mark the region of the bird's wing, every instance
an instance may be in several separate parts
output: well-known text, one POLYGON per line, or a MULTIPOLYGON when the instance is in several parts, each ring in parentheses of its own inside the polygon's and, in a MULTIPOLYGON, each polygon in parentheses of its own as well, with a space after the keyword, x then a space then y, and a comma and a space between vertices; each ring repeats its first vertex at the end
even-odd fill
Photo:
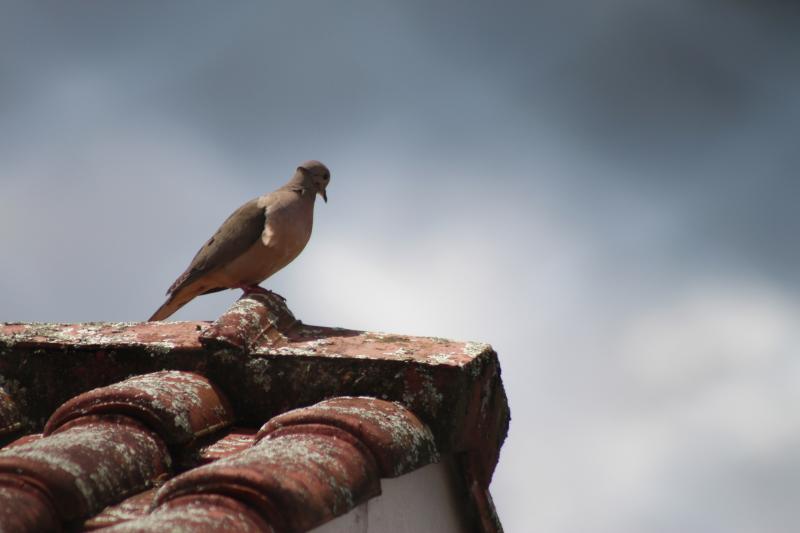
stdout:
POLYGON ((167 292, 168 295, 191 283, 200 277, 230 262, 243 253, 260 238, 265 228, 267 217, 266 208, 258 204, 260 199, 256 198, 244 204, 228 217, 210 239, 201 247, 184 273, 176 279, 167 292))

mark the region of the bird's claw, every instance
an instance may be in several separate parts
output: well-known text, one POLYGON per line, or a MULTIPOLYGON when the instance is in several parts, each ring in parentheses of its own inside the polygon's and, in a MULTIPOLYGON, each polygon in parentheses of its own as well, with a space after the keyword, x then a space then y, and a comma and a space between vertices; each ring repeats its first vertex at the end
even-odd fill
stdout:
POLYGON ((286 302, 285 297, 273 291, 264 288, 259 285, 250 285, 248 286, 244 286, 238 287, 243 290, 244 296, 252 294, 274 295, 284 302, 286 302))

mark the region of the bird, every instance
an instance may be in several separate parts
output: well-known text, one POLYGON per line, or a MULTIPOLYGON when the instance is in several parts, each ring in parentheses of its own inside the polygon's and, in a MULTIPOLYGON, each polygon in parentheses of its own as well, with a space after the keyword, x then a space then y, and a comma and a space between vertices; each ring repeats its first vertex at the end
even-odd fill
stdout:
POLYGON ((289 181, 275 191, 248 201, 233 212, 196 254, 187 268, 168 289, 166 300, 148 320, 157 321, 166 319, 197 296, 229 289, 242 289, 245 295, 256 293, 275 294, 258 285, 286 266, 300 254, 308 242, 312 232, 315 198, 319 195, 327 204, 327 188, 330 181, 330 171, 322 162, 311 160, 300 164, 289 181))

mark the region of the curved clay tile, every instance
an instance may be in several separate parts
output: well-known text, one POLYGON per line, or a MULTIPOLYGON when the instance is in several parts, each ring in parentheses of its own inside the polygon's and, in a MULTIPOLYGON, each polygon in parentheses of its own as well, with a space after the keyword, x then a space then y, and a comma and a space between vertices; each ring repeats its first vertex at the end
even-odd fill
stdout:
POLYGON ((213 493, 232 497, 244 502, 256 510, 279 531, 305 531, 340 514, 380 492, 377 467, 369 453, 358 441, 345 432, 328 426, 328 433, 292 434, 265 440, 241 453, 185 473, 168 482, 159 492, 156 498, 156 505, 163 504, 175 498, 195 494, 213 493))
MULTIPOLYGON (((47 437, 0 450, 0 484, 9 479, 14 483, 34 487, 44 493, 53 504, 61 521, 68 521, 98 512, 107 505, 151 486, 168 473, 170 458, 163 441, 153 432, 135 420, 122 416, 92 416, 79 419, 63 426, 55 433, 47 437)), ((14 502, 2 500, 0 493, 0 507, 4 507, 14 502)))
POLYGON ((158 491, 154 504, 156 510, 147 517, 126 523, 125 528, 112 531, 155 531, 168 529, 177 520, 192 521, 195 514, 204 512, 200 502, 212 495, 235 499, 255 512, 278 531, 306 531, 350 510, 380 492, 380 477, 400 475, 439 459, 430 430, 412 413, 398 403, 363 397, 339 397, 275 417, 262 428, 253 447, 177 476, 158 491), (161 513, 166 508, 174 509, 168 521, 161 513), (177 510, 174 502, 194 502, 177 510))
POLYGON ((16 533, 60 531, 60 524, 56 512, 45 493, 34 486, 23 482, 19 478, 7 477, 0 474, 0 530, 6 533, 16 533))
POLYGON ((196 373, 175 371, 162 371, 136 376, 116 384, 92 390, 69 400, 56 410, 46 424, 44 431, 45 437, 68 421, 89 414, 113 413, 126 415, 139 420, 157 431, 168 445, 182 445, 229 425, 233 422, 233 413, 227 398, 206 378, 196 373))
POLYGON ((293 410, 273 418, 263 426, 256 436, 257 440, 267 438, 281 428, 319 424, 337 427, 346 431, 362 441, 372 453, 380 467, 382 477, 393 477, 401 475, 425 465, 439 461, 433 436, 427 426, 410 411, 398 403, 367 397, 337 397, 303 408, 293 410))
MULTIPOLYGON (((0 451, 0 508, 16 508, 26 502, 33 502, 25 506, 38 520, 66 522, 95 514, 106 506, 149 488, 168 476, 172 460, 167 445, 184 445, 231 423, 234 416, 227 400, 206 377, 189 372, 163 371, 134 377, 119 383, 84 393, 63 404, 50 418, 41 437, 20 439, 0 451), (35 502, 52 502, 54 513, 46 505, 35 502)), ((34 526, 24 513, 14 520, 21 521, 18 531, 44 531, 51 529, 34 526)), ((0 518, 3 532, 7 521, 0 518)))
POLYGON ((176 499, 166 503, 149 515, 134 521, 123 523, 107 529, 102 529, 103 533, 156 533, 184 531, 195 533, 220 533, 225 532, 248 533, 274 533, 273 529, 256 512, 240 501, 227 497, 215 495, 194 495, 194 496, 176 499))

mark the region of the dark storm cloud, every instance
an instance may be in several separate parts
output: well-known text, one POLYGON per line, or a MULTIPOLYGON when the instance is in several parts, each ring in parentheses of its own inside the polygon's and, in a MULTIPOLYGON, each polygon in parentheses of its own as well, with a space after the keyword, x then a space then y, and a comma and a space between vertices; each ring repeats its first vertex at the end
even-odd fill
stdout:
POLYGON ((423 37, 454 63, 473 74, 498 79, 522 110, 550 111, 558 124, 566 120, 573 131, 604 150, 615 147, 629 151, 632 155, 644 149, 647 157, 664 150, 668 159, 673 149, 690 149, 699 141, 714 141, 767 103, 771 96, 787 95, 786 83, 798 84, 794 66, 800 50, 796 29, 800 11, 791 2, 638 2, 619 0, 608 2, 510 2, 497 7, 473 2, 456 9, 453 4, 419 7, 414 20, 426 29, 423 37))
MULTIPOLYGON (((503 137, 514 118, 500 111, 504 106, 556 137, 565 136, 595 156, 638 160, 637 170, 647 170, 647 162, 668 168, 673 179, 713 179, 714 172, 698 175, 690 171, 718 151, 729 151, 736 131, 748 126, 773 100, 790 97, 799 80, 792 67, 800 50, 793 23, 798 11, 784 3, 678 2, 634 2, 617 0, 600 4, 573 2, 509 2, 500 7, 474 2, 408 3, 390 10, 376 8, 367 2, 351 3, 349 9, 323 2, 289 6, 240 2, 222 9, 200 2, 190 18, 178 3, 79 3, 68 8, 57 3, 18 4, 6 19, 4 54, 26 53, 29 61, 3 61, 11 69, 6 90, 25 95, 34 86, 47 86, 48 77, 71 68, 86 68, 124 86, 123 98, 141 113, 174 114, 227 147, 245 154, 263 146, 272 151, 301 139, 317 144, 335 143, 337 130, 375 130, 377 121, 391 121, 376 132, 397 144, 424 134, 441 146, 464 138, 473 129, 503 137)), ((796 132, 797 116, 786 117, 795 130, 763 132, 785 138, 796 132)), ((523 125, 519 145, 531 142, 534 131, 523 125)), ((660 172, 640 172, 639 180, 664 180, 660 172)))

